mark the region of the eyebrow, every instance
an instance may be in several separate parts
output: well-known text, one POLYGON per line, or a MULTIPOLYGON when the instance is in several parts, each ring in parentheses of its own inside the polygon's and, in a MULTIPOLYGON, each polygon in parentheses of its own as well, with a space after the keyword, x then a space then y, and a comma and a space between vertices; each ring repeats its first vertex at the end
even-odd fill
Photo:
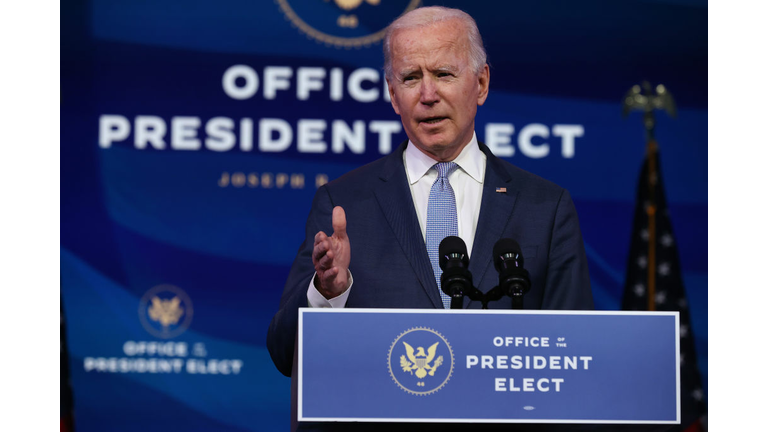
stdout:
POLYGON ((459 69, 459 68, 455 66, 449 65, 444 65, 446 66, 441 66, 435 69, 435 71, 440 72, 450 72, 454 73, 460 70, 459 69))
MULTIPOLYGON (((421 72, 421 68, 410 68, 400 71, 396 76, 401 80, 414 73, 421 72)), ((444 65, 438 67, 433 70, 433 72, 447 72, 456 73, 461 69, 455 66, 449 65, 444 65)))

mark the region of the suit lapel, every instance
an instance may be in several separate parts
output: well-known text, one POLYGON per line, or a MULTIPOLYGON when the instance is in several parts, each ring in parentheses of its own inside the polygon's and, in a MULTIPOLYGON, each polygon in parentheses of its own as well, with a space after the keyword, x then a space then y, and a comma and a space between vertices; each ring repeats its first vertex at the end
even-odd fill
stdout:
POLYGON ((488 263, 493 261, 492 250, 495 243, 502 235, 511 217, 518 193, 515 185, 511 183, 511 175, 504 168, 499 159, 491 153, 489 149, 483 144, 479 142, 481 150, 486 154, 486 167, 483 188, 483 193, 469 269, 473 276, 473 282, 476 287, 481 286, 484 278, 492 276, 487 274, 489 267, 488 263), (497 192, 497 188, 506 188, 505 192, 497 192))
POLYGON ((403 152, 407 144, 407 141, 396 150, 386 160, 380 176, 380 182, 374 190, 375 195, 383 213, 403 251, 417 276, 422 287, 436 308, 442 308, 443 304, 439 295, 432 268, 423 239, 408 184, 403 162, 403 152))

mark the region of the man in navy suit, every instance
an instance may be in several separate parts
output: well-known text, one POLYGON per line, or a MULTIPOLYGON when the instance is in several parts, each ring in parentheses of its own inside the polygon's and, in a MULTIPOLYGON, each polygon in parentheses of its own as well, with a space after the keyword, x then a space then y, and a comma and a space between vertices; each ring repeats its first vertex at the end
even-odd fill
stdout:
MULTIPOLYGON (((384 44, 386 77, 394 110, 399 114, 409 140, 391 154, 322 186, 316 193, 306 227, 306 238, 291 268, 279 309, 270 325, 267 344, 273 360, 282 374, 291 375, 299 307, 444 308, 433 265, 428 254, 428 225, 435 220, 434 208, 429 210, 431 190, 438 179, 437 163, 453 162, 447 178, 455 204, 455 226, 470 252, 470 269, 475 287, 486 293, 498 283, 498 275, 493 267, 492 248, 500 238, 512 238, 520 244, 531 281, 531 289, 524 299, 524 309, 593 309, 593 304, 585 252, 574 205, 567 190, 496 158, 486 146, 476 140, 474 119, 478 108, 488 97, 490 75, 480 34, 473 19, 462 11, 437 7, 416 9, 398 19, 388 28, 384 44)), ((510 309, 511 299, 505 298, 488 306, 510 309)), ((480 308, 480 304, 465 299, 465 308, 480 308)))

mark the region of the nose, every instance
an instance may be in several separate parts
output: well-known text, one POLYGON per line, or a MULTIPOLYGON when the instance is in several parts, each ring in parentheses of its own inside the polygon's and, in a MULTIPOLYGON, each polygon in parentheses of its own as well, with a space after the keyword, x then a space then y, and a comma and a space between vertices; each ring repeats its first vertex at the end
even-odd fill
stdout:
POLYGON ((431 106, 439 101, 439 96, 437 87, 437 83, 431 79, 423 79, 421 83, 420 94, 420 103, 431 106))

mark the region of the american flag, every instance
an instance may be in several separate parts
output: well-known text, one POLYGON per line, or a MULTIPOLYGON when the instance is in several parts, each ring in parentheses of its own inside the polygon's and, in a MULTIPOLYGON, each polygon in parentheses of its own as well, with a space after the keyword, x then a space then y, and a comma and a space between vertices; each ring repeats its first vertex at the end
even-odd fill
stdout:
POLYGON ((661 176, 658 151, 653 153, 657 174, 653 180, 654 185, 653 195, 650 194, 648 156, 644 161, 638 184, 637 198, 622 306, 622 310, 649 310, 649 264, 655 260, 655 283, 652 302, 656 311, 680 311, 680 321, 681 430, 690 431, 705 430, 705 419, 707 408, 696 357, 693 333, 690 323, 690 315, 683 283, 677 247, 672 229, 661 176), (652 195, 655 202, 655 226, 649 231, 649 217, 647 211, 652 195), (655 256, 649 257, 649 240, 655 229, 655 256))

